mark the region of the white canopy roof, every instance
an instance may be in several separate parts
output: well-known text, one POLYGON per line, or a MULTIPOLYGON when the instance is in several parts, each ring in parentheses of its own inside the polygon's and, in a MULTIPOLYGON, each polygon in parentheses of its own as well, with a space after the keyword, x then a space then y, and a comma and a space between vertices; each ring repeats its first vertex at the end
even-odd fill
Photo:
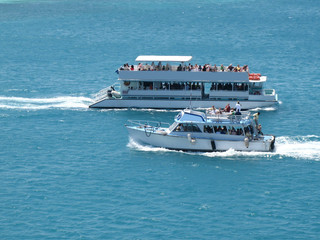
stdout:
POLYGON ((138 56, 135 61, 139 62, 146 62, 144 61, 153 62, 151 61, 157 62, 161 61, 162 62, 187 62, 191 60, 192 58, 192 56, 165 56, 147 55, 141 55, 143 56, 138 56))

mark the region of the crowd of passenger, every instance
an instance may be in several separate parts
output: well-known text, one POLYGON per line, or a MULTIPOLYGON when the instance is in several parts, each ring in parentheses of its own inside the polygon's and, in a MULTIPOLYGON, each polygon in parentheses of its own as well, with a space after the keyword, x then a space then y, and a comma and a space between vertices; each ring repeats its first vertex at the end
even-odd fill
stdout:
POLYGON ((238 101, 235 106, 234 108, 231 108, 230 104, 227 104, 224 109, 218 108, 218 109, 213 106, 207 110, 207 113, 211 115, 219 115, 225 113, 232 115, 241 115, 241 105, 239 101, 238 101))
MULTIPOLYGON (((191 82, 181 83, 176 82, 172 83, 168 82, 160 82, 160 85, 154 89, 158 90, 200 90, 201 88, 201 87, 200 83, 191 82)), ((153 90, 154 87, 153 82, 139 82, 139 86, 135 88, 131 86, 131 87, 128 88, 132 90, 138 89, 141 90, 153 90)))
POLYGON ((238 135, 243 135, 243 130, 244 129, 240 128, 235 129, 234 127, 230 128, 229 127, 228 131, 226 126, 215 126, 205 125, 204 128, 204 132, 211 133, 221 134, 238 135))
POLYGON ((242 83, 241 84, 237 83, 234 84, 230 83, 212 83, 210 88, 211 92, 213 90, 226 90, 230 91, 234 90, 239 91, 247 91, 248 89, 248 84, 242 83), (233 85, 235 86, 232 86, 233 85))
POLYGON ((220 66, 215 65, 217 64, 212 65, 208 64, 204 64, 203 66, 197 64, 193 65, 191 63, 187 64, 189 65, 181 64, 177 67, 178 66, 172 66, 168 63, 164 65, 160 62, 159 61, 157 65, 153 62, 152 61, 151 65, 147 63, 145 64, 140 63, 136 66, 127 64, 126 62, 123 66, 121 66, 119 70, 134 71, 181 71, 202 72, 249 72, 249 68, 248 65, 240 66, 241 65, 234 66, 231 64, 225 67, 222 63, 220 66))
POLYGON ((170 90, 199 90, 201 89, 201 85, 198 83, 192 82, 194 83, 189 82, 183 83, 170 83, 164 82, 166 83, 160 83, 160 90, 167 90, 170 86, 170 90))

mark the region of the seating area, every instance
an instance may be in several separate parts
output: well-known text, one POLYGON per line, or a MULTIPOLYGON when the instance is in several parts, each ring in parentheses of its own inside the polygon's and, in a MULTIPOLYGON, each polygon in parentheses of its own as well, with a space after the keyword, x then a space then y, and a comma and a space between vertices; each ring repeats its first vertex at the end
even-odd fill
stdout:
POLYGON ((248 65, 240 66, 241 65, 234 66, 231 64, 225 67, 222 63, 220 66, 208 64, 200 65, 197 64, 193 65, 190 62, 188 65, 184 64, 180 64, 179 66, 173 65, 171 65, 168 63, 164 65, 160 62, 159 61, 156 65, 153 61, 151 64, 146 63, 146 64, 139 63, 138 65, 130 65, 126 63, 118 69, 120 70, 129 71, 180 71, 201 72, 249 72, 249 68, 248 65))

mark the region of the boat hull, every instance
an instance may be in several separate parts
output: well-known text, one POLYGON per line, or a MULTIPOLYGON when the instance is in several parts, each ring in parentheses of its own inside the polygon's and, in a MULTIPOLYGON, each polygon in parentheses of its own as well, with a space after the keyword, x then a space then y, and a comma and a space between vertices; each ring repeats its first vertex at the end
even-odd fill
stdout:
POLYGON ((230 149, 233 149, 237 151, 251 151, 268 152, 273 151, 275 138, 274 136, 270 136, 251 141, 247 144, 243 141, 219 140, 215 139, 203 138, 192 138, 192 136, 184 136, 168 135, 164 133, 150 132, 147 130, 142 129, 138 129, 134 127, 127 126, 128 131, 131 138, 136 142, 143 145, 149 145, 157 147, 161 147, 174 150, 193 151, 211 152, 216 151, 226 151, 230 149))
MULTIPOLYGON (((138 100, 116 99, 104 99, 93 104, 88 107, 93 108, 142 108, 165 109, 184 109, 189 107, 196 108, 209 108, 213 106, 213 105, 217 108, 224 108, 228 104, 234 107, 238 100, 229 100, 231 101, 223 100, 219 101, 215 100, 196 100, 192 101, 188 100, 138 100)), ((240 101, 243 110, 250 109, 270 107, 277 104, 277 100, 271 101, 256 101, 244 100, 240 101)))

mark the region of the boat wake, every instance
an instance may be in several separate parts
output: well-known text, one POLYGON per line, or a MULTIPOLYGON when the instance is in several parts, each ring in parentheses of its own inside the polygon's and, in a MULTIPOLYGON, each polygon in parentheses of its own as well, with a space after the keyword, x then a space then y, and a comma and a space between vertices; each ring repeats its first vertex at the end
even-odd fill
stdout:
POLYGON ((227 158, 229 159, 235 157, 248 157, 250 161, 250 157, 279 157, 280 159, 284 157, 289 157, 299 159, 305 159, 309 160, 320 161, 320 137, 313 135, 306 136, 302 136, 292 137, 284 136, 276 138, 275 148, 275 152, 241 152, 230 149, 225 152, 211 152, 203 153, 191 152, 187 152, 171 150, 163 148, 150 146, 143 146, 135 142, 130 138, 127 147, 140 151, 157 152, 177 152, 192 155, 204 156, 212 158, 227 158))
POLYGON ((8 97, 0 96, 0 109, 11 109, 32 110, 36 110, 53 109, 57 108, 58 109, 87 109, 90 103, 92 103, 92 99, 85 97, 79 97, 65 96, 49 98, 34 98, 12 97, 8 97))

